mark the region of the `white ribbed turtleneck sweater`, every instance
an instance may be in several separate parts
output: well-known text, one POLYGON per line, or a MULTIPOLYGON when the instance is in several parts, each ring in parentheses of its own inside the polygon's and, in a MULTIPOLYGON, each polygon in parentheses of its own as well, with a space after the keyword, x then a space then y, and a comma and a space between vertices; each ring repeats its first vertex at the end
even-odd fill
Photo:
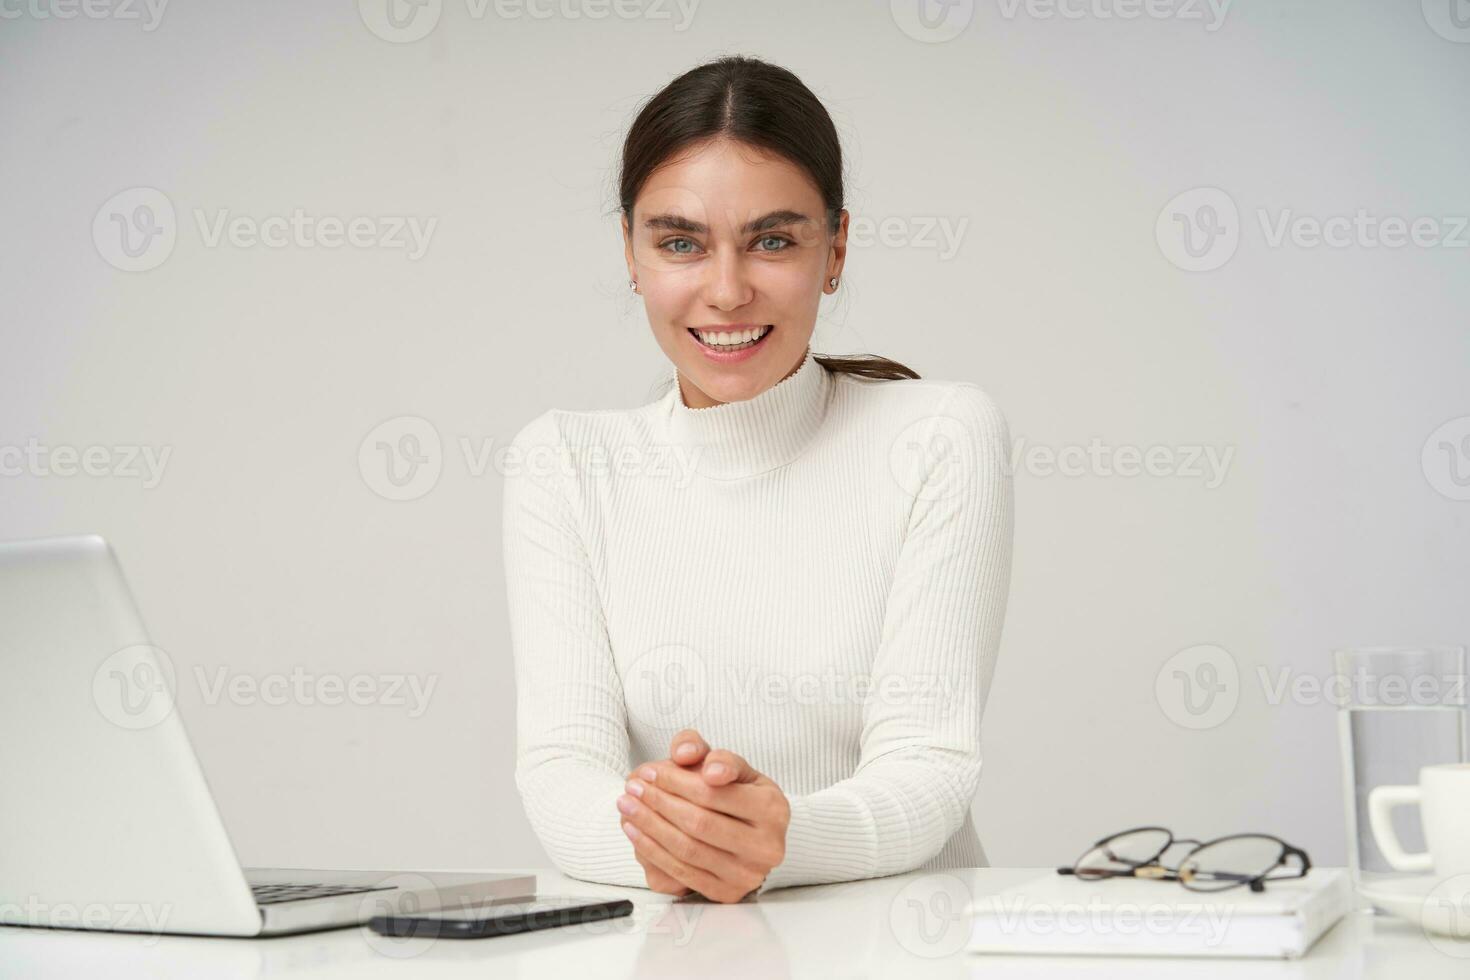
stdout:
POLYGON ((508 605, 518 696, 516 779, 528 817, 554 864, 571 877, 620 885, 646 885, 615 806, 629 772, 644 761, 664 758, 677 731, 695 727, 712 746, 736 751, 780 786, 792 804, 785 857, 760 890, 987 863, 969 813, 980 773, 980 725, 1001 634, 1009 586, 1013 505, 1005 418, 982 389, 971 383, 918 380, 875 382, 827 371, 808 350, 798 371, 749 400, 691 410, 676 382, 663 398, 633 410, 548 411, 522 427, 506 460, 503 524, 508 605))

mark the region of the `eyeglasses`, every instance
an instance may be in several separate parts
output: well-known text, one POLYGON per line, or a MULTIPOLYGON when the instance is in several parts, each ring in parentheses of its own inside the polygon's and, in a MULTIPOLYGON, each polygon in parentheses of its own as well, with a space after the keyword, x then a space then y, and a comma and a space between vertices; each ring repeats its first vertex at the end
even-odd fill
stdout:
POLYGON ((1118 877, 1135 877, 1179 882, 1186 888, 1200 892, 1213 892, 1246 885, 1254 892, 1263 892, 1266 881, 1305 877, 1311 866, 1307 853, 1274 836, 1255 833, 1236 834, 1205 841, 1177 838, 1165 827, 1140 827, 1114 834, 1095 843, 1070 867, 1057 868, 1058 873, 1091 880, 1118 877), (1173 867, 1163 861, 1166 852, 1181 845, 1193 845, 1173 867))

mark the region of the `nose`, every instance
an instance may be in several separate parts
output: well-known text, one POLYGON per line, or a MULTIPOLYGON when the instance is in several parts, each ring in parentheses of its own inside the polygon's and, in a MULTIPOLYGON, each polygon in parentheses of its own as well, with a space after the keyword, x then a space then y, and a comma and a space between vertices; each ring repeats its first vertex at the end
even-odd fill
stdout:
POLYGON ((750 303, 753 293, 743 255, 737 250, 724 250, 711 259, 705 266, 706 281, 704 285, 705 299, 708 305, 723 310, 734 310, 750 303))

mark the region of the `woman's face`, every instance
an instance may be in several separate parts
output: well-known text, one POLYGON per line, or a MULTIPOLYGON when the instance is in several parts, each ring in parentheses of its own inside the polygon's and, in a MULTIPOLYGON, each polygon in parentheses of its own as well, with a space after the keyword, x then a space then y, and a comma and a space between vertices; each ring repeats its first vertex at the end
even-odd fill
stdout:
POLYGON ((633 208, 633 227, 624 218, 625 253, 631 278, 637 282, 656 341, 678 370, 689 407, 696 408, 752 398, 794 372, 801 365, 813 333, 821 294, 833 291, 829 279, 841 276, 849 218, 844 209, 836 234, 828 234, 821 194, 801 169, 782 158, 741 143, 723 139, 700 144, 655 171, 642 188, 633 208), (754 344, 719 346, 717 336, 698 337, 695 329, 740 340, 740 331, 754 331, 754 344))

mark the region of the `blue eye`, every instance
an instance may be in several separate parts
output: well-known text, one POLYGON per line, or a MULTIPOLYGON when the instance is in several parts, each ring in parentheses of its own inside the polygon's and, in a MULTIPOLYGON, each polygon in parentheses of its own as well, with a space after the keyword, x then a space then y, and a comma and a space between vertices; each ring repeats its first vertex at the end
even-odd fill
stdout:
MULTIPOLYGON (((680 237, 667 240, 658 246, 659 250, 676 255, 692 255, 697 247, 693 241, 685 237, 680 237), (691 246, 687 249, 675 247, 681 245, 691 246)), ((781 235, 766 235, 756 241, 760 244, 771 243, 777 243, 775 247, 758 247, 757 251, 774 252, 782 251, 795 244, 791 239, 781 235)))

